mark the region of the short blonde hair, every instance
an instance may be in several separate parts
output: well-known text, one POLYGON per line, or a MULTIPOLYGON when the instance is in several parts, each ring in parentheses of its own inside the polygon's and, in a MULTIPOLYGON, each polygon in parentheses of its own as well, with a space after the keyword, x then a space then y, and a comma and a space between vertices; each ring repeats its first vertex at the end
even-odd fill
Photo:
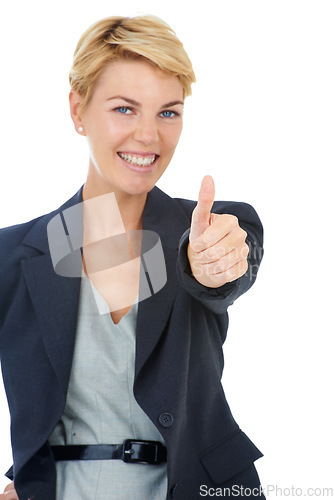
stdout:
POLYGON ((152 14, 133 17, 108 17, 97 22, 88 28, 80 38, 74 53, 73 62, 69 76, 70 86, 80 94, 83 99, 80 110, 84 110, 91 98, 97 81, 107 63, 113 60, 126 59, 143 59, 166 72, 179 77, 183 90, 184 98, 191 94, 191 84, 196 81, 191 62, 181 42, 167 23, 152 14))

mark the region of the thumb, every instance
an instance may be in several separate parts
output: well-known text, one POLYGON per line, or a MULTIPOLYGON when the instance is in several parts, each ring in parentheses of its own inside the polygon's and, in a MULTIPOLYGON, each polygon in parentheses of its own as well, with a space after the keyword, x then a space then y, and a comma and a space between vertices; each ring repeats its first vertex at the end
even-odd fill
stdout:
POLYGON ((203 179, 201 185, 198 197, 198 201, 196 206, 193 211, 189 239, 190 243, 191 242, 198 237, 208 228, 210 224, 211 214, 211 209, 214 201, 215 193, 215 189, 214 182, 212 176, 206 175, 203 179))

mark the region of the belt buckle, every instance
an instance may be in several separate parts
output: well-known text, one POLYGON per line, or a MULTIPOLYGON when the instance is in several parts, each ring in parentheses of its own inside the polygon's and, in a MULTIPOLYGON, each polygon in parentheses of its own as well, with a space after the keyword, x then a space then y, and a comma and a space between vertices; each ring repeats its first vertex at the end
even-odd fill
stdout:
POLYGON ((155 441, 135 440, 128 439, 123 442, 123 461, 127 463, 137 463, 159 465, 165 458, 165 450, 163 445, 159 441, 155 441))

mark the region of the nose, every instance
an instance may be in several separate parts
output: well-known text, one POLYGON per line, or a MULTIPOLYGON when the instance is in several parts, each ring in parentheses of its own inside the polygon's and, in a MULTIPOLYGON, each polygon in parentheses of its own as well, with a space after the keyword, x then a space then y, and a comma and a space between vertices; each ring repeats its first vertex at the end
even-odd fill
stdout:
POLYGON ((145 145, 149 145, 157 142, 159 138, 158 124, 156 123, 155 119, 148 117, 142 117, 137 123, 136 128, 134 132, 134 139, 139 142, 145 145))

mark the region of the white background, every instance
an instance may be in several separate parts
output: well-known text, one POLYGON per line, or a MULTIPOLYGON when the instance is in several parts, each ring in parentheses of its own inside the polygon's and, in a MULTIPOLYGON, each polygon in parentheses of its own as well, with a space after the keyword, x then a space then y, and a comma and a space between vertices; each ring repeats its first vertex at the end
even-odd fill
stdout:
MULTIPOLYGON (((264 487, 271 485, 285 490, 282 495, 293 497, 292 488, 311 488, 334 487, 333 470, 333 303, 332 220, 334 104, 334 3, 326 0, 232 1, 208 0, 187 5, 179 1, 124 0, 120 9, 113 2, 100 0, 89 2, 73 0, 53 5, 47 2, 22 0, 3 5, 0 12, 1 94, 0 227, 26 221, 54 209, 75 193, 84 182, 88 161, 85 139, 75 133, 68 111, 68 72, 76 42, 83 31, 96 20, 111 15, 156 14, 168 22, 183 42, 193 64, 197 79, 192 96, 186 101, 183 136, 170 166, 158 185, 170 195, 196 199, 203 174, 212 174, 216 184, 216 198, 249 202, 257 209, 265 228, 265 256, 257 282, 249 293, 239 299, 230 310, 230 327, 225 349, 226 366, 223 379, 228 400, 237 423, 266 455, 256 463, 264 487)), ((9 420, 4 393, 0 393, 0 474, 10 466, 9 420)), ((269 493, 268 498, 281 498, 278 491, 269 493)), ((0 478, 0 489, 8 482, 0 478)))

